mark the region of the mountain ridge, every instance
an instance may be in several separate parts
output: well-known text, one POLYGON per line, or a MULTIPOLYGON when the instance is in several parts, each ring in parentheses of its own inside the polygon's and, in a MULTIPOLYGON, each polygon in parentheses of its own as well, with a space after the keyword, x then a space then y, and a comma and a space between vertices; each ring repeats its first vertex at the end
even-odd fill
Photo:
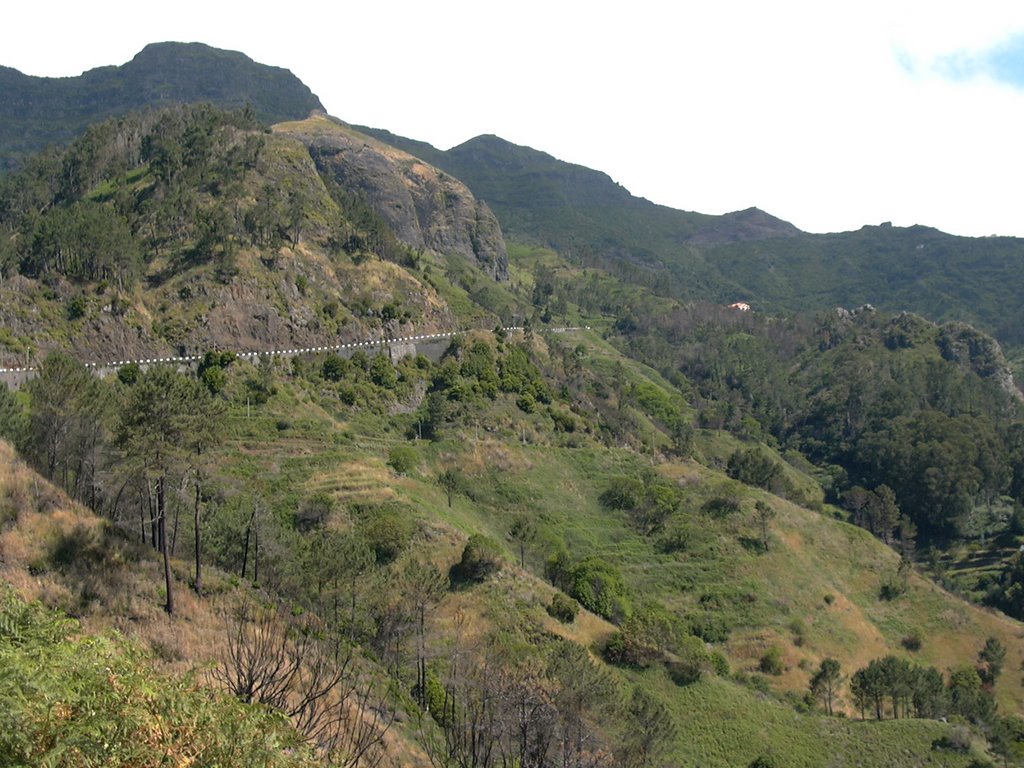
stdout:
POLYGON ((886 223, 838 233, 812 234, 756 208, 716 216, 675 210, 634 196, 603 173, 559 160, 548 154, 489 135, 477 137, 445 151, 377 129, 361 128, 364 132, 429 157, 430 161, 461 179, 496 212, 507 236, 564 251, 581 264, 607 268, 622 279, 643 285, 667 296, 729 303, 740 300, 768 312, 814 311, 869 303, 894 311, 914 311, 937 321, 963 321, 978 325, 1012 346, 1024 342, 1024 240, 1012 237, 960 237, 925 224, 899 228, 886 223))
POLYGON ((318 97, 287 69, 259 64, 241 52, 220 50, 201 43, 150 43, 125 64, 98 67, 74 76, 53 78, 28 75, 10 67, 0 67, 0 171, 16 168, 27 155, 72 139, 93 123, 137 109, 173 102, 208 102, 223 108, 242 108, 249 104, 259 119, 271 122, 306 117, 311 111, 324 109, 318 97))

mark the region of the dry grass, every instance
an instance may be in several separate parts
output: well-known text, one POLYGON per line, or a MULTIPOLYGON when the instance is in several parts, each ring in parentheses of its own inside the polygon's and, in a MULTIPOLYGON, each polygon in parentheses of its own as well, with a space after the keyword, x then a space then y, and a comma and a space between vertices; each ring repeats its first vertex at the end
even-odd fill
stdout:
POLYGON ((781 649, 787 670, 783 675, 770 678, 775 689, 804 692, 822 659, 830 656, 839 659, 847 676, 876 658, 892 654, 945 671, 961 664, 973 664, 987 637, 996 636, 1007 649, 1006 670, 996 686, 996 696, 1005 711, 1021 711, 1024 699, 1021 676, 1023 624, 1001 614, 966 602, 916 574, 911 574, 907 594, 889 602, 879 598, 882 581, 896 570, 899 555, 862 530, 830 520, 818 513, 772 498, 779 517, 774 521, 771 552, 749 558, 739 569, 739 576, 760 586, 759 600, 773 606, 778 617, 773 627, 735 632, 727 645, 728 656, 742 669, 755 669, 762 654, 773 644, 781 649), (920 652, 910 652, 902 647, 901 640, 912 633, 924 639, 920 652))
POLYGON ((313 475, 306 484, 308 494, 325 492, 342 505, 350 503, 384 502, 396 499, 397 495, 393 487, 395 480, 392 472, 382 459, 367 458, 361 461, 354 461, 339 465, 326 471, 313 475))

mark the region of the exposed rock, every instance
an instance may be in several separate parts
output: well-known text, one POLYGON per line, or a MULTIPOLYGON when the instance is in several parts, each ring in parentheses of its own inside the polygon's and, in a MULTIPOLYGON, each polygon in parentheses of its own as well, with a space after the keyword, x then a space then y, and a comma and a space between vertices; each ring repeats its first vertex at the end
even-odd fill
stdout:
POLYGON ((415 249, 428 249, 444 255, 458 255, 474 261, 499 281, 508 280, 508 262, 507 251, 498 221, 486 204, 476 199, 467 187, 455 178, 408 154, 323 117, 316 117, 309 120, 277 127, 277 131, 298 139, 306 145, 320 173, 341 185, 362 195, 386 221, 400 240, 415 249))
POLYGON ((941 327, 938 345, 943 357, 947 360, 959 362, 969 366, 979 377, 995 379, 1004 391, 1020 399, 1024 397, 1015 382, 1009 365, 998 342, 993 338, 964 323, 947 323, 941 327))

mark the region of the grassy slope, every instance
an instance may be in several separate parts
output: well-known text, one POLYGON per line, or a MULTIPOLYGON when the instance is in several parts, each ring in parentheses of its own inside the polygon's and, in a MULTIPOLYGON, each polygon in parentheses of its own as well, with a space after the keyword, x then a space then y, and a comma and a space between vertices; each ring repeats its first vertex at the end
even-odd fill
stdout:
MULTIPOLYGON (((780 645, 788 671, 769 682, 777 692, 806 692, 811 667, 828 655, 841 659, 846 673, 885 653, 905 654, 899 640, 916 630, 925 640, 918 661, 944 668, 973 659, 987 635, 996 635, 1009 649, 1008 670, 1020 664, 1019 623, 966 604, 914 576, 909 595, 888 604, 877 600, 881 579, 896 566, 896 555, 864 531, 742 486, 694 462, 660 465, 659 469, 687 486, 686 516, 711 534, 696 552, 664 555, 629 525, 622 513, 605 511, 596 499, 609 475, 636 472, 650 462, 632 451, 597 447, 568 448, 464 433, 451 434, 438 444, 420 443, 421 466, 407 477, 397 478, 385 464, 388 447, 404 439, 396 431, 373 430, 370 421, 346 420, 340 410, 331 419, 319 403, 300 406, 303 437, 272 438, 269 421, 276 417, 270 411, 238 426, 241 445, 251 447, 244 457, 223 456, 244 475, 279 472, 278 487, 331 491, 340 502, 392 499, 408 502, 433 533, 434 561, 453 563, 463 535, 480 531, 504 543, 509 562, 518 560, 514 544, 506 537, 511 514, 525 511, 539 520, 540 534, 527 551, 527 572, 510 567, 498 585, 451 599, 484 622, 488 611, 513 606, 538 618, 553 590, 535 577, 554 540, 563 540, 575 557, 597 553, 621 569, 634 595, 652 596, 680 613, 694 608, 701 594, 723 595, 728 613, 743 624, 724 647, 734 670, 753 671, 767 646, 780 645), (766 498, 779 512, 769 554, 758 554, 742 544, 756 535, 749 513, 754 498, 766 498), (471 475, 475 498, 457 496, 451 509, 433 478, 448 463, 456 463, 471 475), (745 496, 744 513, 735 519, 712 523, 697 512, 704 500, 725 491, 745 496)), ((657 672, 644 677, 670 701, 681 722, 676 754, 683 760, 702 759, 709 765, 734 765, 757 756, 756 747, 770 742, 800 765, 820 765, 841 743, 839 764, 853 764, 864 742, 878 754, 864 765, 908 764, 886 761, 896 738, 902 751, 924 756, 944 726, 935 722, 863 723, 796 714, 791 707, 724 679, 710 677, 690 688, 676 688, 657 672)), ((1020 681, 1008 673, 996 688, 1003 710, 1018 712, 1023 701, 1020 681)), ((589 615, 569 636, 589 643, 607 636, 613 628, 589 615)), ((942 759, 958 765, 959 758, 947 754, 942 759)))
MULTIPOLYGON (((235 391, 228 442, 215 458, 231 492, 258 488, 271 508, 286 518, 302 499, 324 490, 338 501, 337 526, 355 501, 407 501, 420 524, 419 544, 438 566, 454 563, 465 535, 482 531, 503 544, 510 563, 519 555, 507 537, 511 513, 531 514, 541 530, 529 549, 525 572, 510 566, 487 587, 448 596, 438 613, 436 643, 443 642, 444 619, 460 608, 484 627, 500 614, 535 618, 548 629, 590 645, 614 631, 609 624, 586 614, 570 629, 554 623, 542 611, 554 590, 538 578, 547 555, 562 542, 576 558, 596 553, 620 568, 634 597, 648 595, 681 614, 697 609, 702 597, 709 594, 736 629, 724 648, 734 670, 750 671, 770 644, 782 647, 788 671, 768 683, 778 692, 805 692, 810 668, 828 654, 840 658, 847 673, 876 656, 899 651, 899 639, 914 631, 925 638, 921 659, 944 668, 973 658, 987 635, 996 634, 1010 650, 1008 670, 1019 666, 1019 624, 967 605, 914 578, 910 595, 888 604, 877 601, 880 580, 895 566, 895 554, 864 532, 738 484, 714 469, 741 443, 720 432, 699 435, 698 462, 659 463, 657 468, 685 488, 684 507, 670 524, 689 524, 701 533, 684 553, 663 554, 619 512, 607 512, 597 501, 610 475, 637 473, 648 467, 668 438, 637 408, 630 411, 632 445, 648 452, 601 446, 589 437, 557 435, 542 412, 526 416, 508 399, 499 398, 436 443, 419 443, 420 466, 407 477, 397 477, 385 464, 388 448, 403 441, 411 416, 379 415, 342 406, 329 384, 284 380, 272 401, 247 413, 244 396, 235 391), (759 498, 778 509, 770 552, 757 552, 751 509, 759 498), (450 509, 434 479, 444 466, 459 465, 471 478, 472 494, 458 496, 450 509), (741 498, 744 512, 726 520, 711 521, 700 512, 705 501, 725 494, 741 498)), ((673 687, 660 671, 639 675, 617 672, 623 682, 641 679, 670 703, 681 727, 673 755, 678 762, 717 765, 746 764, 769 745, 796 765, 822 765, 834 754, 838 764, 907 765, 907 753, 951 765, 965 764, 964 756, 931 753, 929 744, 945 727, 937 722, 863 723, 797 714, 791 706, 724 678, 710 677, 688 688, 673 687)), ((56 570, 36 567, 52 542, 54 526, 86 527, 85 555, 96 524, 57 500, 42 502, 32 478, 6 484, 8 503, 26 511, 1 540, 6 577, 22 590, 85 614, 92 626, 129 626, 179 670, 203 661, 217 624, 207 605, 181 590, 180 620, 169 621, 160 610, 158 565, 148 552, 123 545, 112 552, 121 562, 74 583, 56 570)), ((460 319, 494 320, 481 306, 481 295, 505 307, 522 302, 514 289, 485 292, 478 275, 436 262, 423 280, 436 287, 431 303, 452 308, 460 319)), ((552 338, 583 350, 584 365, 611 389, 640 381, 666 390, 666 381, 649 369, 623 357, 593 331, 552 338)), ((528 293, 536 264, 565 268, 549 251, 517 249, 512 282, 528 293)), ((335 283, 354 284, 357 269, 343 263, 320 264, 327 285, 315 295, 326 299, 335 283)), ((374 262, 359 273, 414 289, 413 278, 393 264, 374 262)), ((1007 674, 996 689, 1004 710, 1021 711, 1021 682, 1007 674)), ((241 270, 249 276, 259 269, 254 254, 240 254, 241 270)), ((311 269, 315 261, 285 253, 290 267, 311 269)), ((792 468, 786 470, 795 483, 813 489, 813 482, 792 468)), ((174 565, 182 588, 188 580, 188 562, 174 565)), ((232 375, 236 381, 255 372, 240 361, 232 375)), ((230 590, 229 579, 210 579, 213 590, 230 590)), ((566 322, 589 321, 570 306, 566 322)), ((542 358, 555 342, 537 344, 542 358)), ((3 454, 0 463, 14 467, 10 454, 3 454)))
MULTIPOLYGON (((688 488, 683 513, 710 532, 697 551, 663 555, 619 513, 605 511, 596 500, 609 475, 637 472, 650 461, 632 451, 586 444, 578 448, 561 447, 537 426, 529 432, 530 445, 517 444, 500 401, 486 417, 499 427, 497 433, 451 432, 442 442, 418 444, 422 464, 406 478, 397 477, 385 464, 388 447, 405 439, 389 420, 348 410, 310 385, 284 384, 278 396, 246 418, 244 407, 234 406, 230 442, 220 453, 221 470, 241 481, 261 477, 273 508, 293 508, 297 499, 323 489, 344 505, 357 500, 397 499, 408 502, 431 535, 422 540, 439 565, 455 561, 463 535, 481 531, 504 543, 509 563, 518 557, 506 535, 511 512, 527 512, 539 520, 540 534, 528 551, 526 572, 510 565, 491 586, 449 596, 438 613, 439 626, 457 606, 486 625, 489 616, 512 607, 587 645, 609 635, 613 627, 587 614, 568 630, 542 615, 553 590, 535 576, 554 539, 563 540, 575 557, 598 553, 621 568, 634 595, 649 594, 677 611, 689 610, 704 593, 722 594, 734 618, 750 625, 736 630, 725 648, 734 670, 750 670, 767 644, 781 645, 789 670, 771 683, 778 691, 806 691, 808 672, 798 664, 835 654, 848 672, 879 654, 896 651, 902 636, 917 629, 925 639, 921 660, 944 667, 973 658, 984 637, 995 633, 1010 650, 1009 670, 1019 666, 1019 624, 962 603, 915 577, 909 596, 889 604, 877 601, 880 578, 895 565, 895 555, 865 532, 742 486, 694 462, 658 466, 688 488), (765 498, 779 510, 769 554, 757 554, 744 547, 741 539, 755 535, 747 515, 713 523, 697 513, 704 500, 722 492, 739 493, 748 512, 754 498, 765 498), (476 480, 474 499, 459 495, 450 509, 433 479, 440 467, 455 461, 476 480), (802 645, 793 643, 794 619, 804 624, 802 645), (282 432, 276 424, 284 417, 291 426, 282 432), (831 607, 824 603, 826 593, 836 596, 831 607)), ((796 714, 792 707, 723 678, 708 676, 695 686, 676 688, 658 671, 639 676, 670 703, 680 726, 674 755, 680 762, 722 766, 748 763, 769 744, 793 765, 822 766, 831 755, 841 764, 904 765, 907 753, 951 765, 964 764, 962 756, 930 751, 930 744, 946 727, 935 722, 864 723, 796 714), (904 762, 890 760, 896 744, 904 762)), ((125 546, 126 565, 112 574, 135 585, 129 590, 96 581, 97 598, 89 603, 95 625, 131 625, 180 670, 203 658, 214 620, 206 606, 181 589, 181 615, 171 623, 160 612, 157 562, 125 546)), ((0 541, 5 557, 5 577, 25 592, 58 604, 81 605, 82 599, 54 574, 31 577, 25 567, 37 559, 53 525, 83 512, 25 513, 0 541)), ((6 503, 28 504, 31 483, 6 450, 0 460, 19 481, 2 481, 6 503)), ((1019 711, 1022 696, 1019 679, 1006 674, 997 689, 1003 708, 1019 711)), ((582 338, 596 360, 608 348, 594 336, 582 338)), ((622 361, 629 377, 653 376, 635 363, 622 361)), ((179 561, 174 569, 184 584, 189 565, 179 561)), ((639 679, 636 674, 620 672, 620 679, 639 679)), ((35 507, 59 507, 36 499, 35 507)))

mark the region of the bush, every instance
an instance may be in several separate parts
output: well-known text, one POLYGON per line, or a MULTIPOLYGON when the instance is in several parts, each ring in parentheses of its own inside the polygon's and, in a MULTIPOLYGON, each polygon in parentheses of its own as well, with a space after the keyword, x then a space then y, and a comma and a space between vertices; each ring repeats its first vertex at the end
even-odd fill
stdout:
POLYGON ((716 675, 723 678, 727 678, 730 673, 729 663, 724 654, 719 651, 714 651, 710 654, 709 658, 716 675))
POLYGON ((413 535, 413 524, 401 510, 382 508, 374 510, 372 514, 360 527, 360 531, 373 551, 377 563, 381 565, 392 562, 407 546, 413 535))
POLYGON ((137 363, 131 362, 119 368, 117 372, 118 381, 127 386, 132 386, 137 382, 141 375, 141 368, 137 363))
POLYGON ((588 610, 612 621, 621 622, 629 613, 624 583, 617 568, 596 556, 590 556, 576 563, 570 570, 567 578, 569 585, 568 593, 588 610))
POLYGON ((531 393, 526 392, 516 399, 516 404, 519 409, 528 414, 534 413, 536 409, 536 399, 531 393))
POLYGON ((602 651, 603 658, 609 663, 614 665, 636 669, 645 669, 650 666, 657 656, 656 650, 649 646, 639 642, 631 634, 621 631, 617 631, 609 639, 602 651))
POLYGON ((642 503, 644 495, 644 487, 642 482, 638 479, 626 476, 617 476, 610 479, 608 486, 599 496, 600 503, 606 508, 611 510, 630 511, 638 507, 642 503))
POLYGON ((679 686, 685 686, 690 685, 699 681, 702 675, 702 665, 697 661, 693 659, 685 660, 673 660, 666 663, 666 668, 670 677, 675 684, 679 686))
POLYGON ((921 635, 916 631, 902 638, 901 644, 906 650, 914 652, 919 651, 923 644, 921 635))
POLYGON ((493 540, 480 534, 473 534, 466 543, 460 561, 451 570, 450 576, 452 583, 479 583, 500 569, 501 563, 501 556, 499 547, 493 540))
POLYGON ((73 321, 81 318, 85 316, 87 309, 87 304, 85 298, 81 296, 76 296, 68 303, 66 311, 68 320, 73 321))
POLYGON ((551 603, 547 609, 548 614, 565 624, 572 623, 576 619, 579 609, 579 605, 576 601, 560 592, 556 592, 553 596, 551 603))
POLYGON ((337 382, 344 378, 349 367, 348 361, 336 354, 330 354, 324 360, 322 366, 322 372, 323 378, 329 381, 337 382))
POLYGON ((783 476, 782 467, 770 456, 755 447, 744 450, 738 450, 731 455, 728 462, 727 473, 730 477, 746 484, 771 490, 781 481, 783 476))
POLYGON ((655 543, 656 548, 662 553, 669 554, 676 552, 684 552, 690 549, 698 539, 699 533, 695 527, 687 523, 675 522, 663 533, 659 536, 655 543))
POLYGON ((776 646, 772 646, 761 658, 759 664, 759 669, 762 673, 777 676, 782 674, 785 670, 781 649, 776 646))
POLYGON ((724 518, 740 512, 741 508, 741 504, 739 499, 735 497, 716 497, 709 500, 703 505, 702 510, 706 514, 715 518, 724 518))
POLYGON ((390 449, 387 462, 394 470, 398 475, 406 475, 418 466, 419 458, 418 452, 412 446, 405 444, 399 444, 394 446, 390 449))
POLYGON ((721 615, 708 610, 688 616, 688 621, 690 633, 708 643, 721 643, 728 640, 731 630, 730 623, 721 615))
MULTIPOLYGON (((269 768, 312 765, 312 755, 300 745, 299 735, 287 726, 285 719, 268 708, 247 706, 233 697, 211 692, 190 680, 165 677, 152 670, 140 648, 115 636, 82 637, 77 625, 35 604, 25 604, 8 589, 0 589, 0 666, 5 678, 0 690, 0 712, 5 726, 0 729, 0 765, 257 765, 269 768)), ((175 650, 167 647, 162 655, 175 656, 175 650)))

